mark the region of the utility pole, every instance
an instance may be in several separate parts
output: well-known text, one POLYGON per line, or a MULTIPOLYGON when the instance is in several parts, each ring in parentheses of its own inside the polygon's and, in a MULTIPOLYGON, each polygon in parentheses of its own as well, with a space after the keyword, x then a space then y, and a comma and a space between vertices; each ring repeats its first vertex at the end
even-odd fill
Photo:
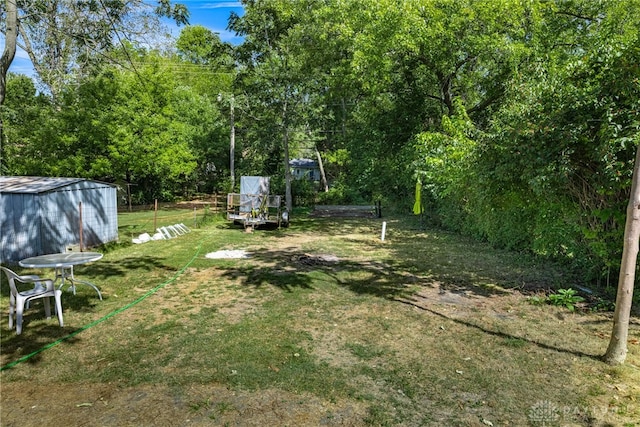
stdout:
POLYGON ((231 188, 232 193, 235 187, 235 172, 234 168, 235 150, 235 121, 234 114, 235 106, 234 104, 235 100, 233 94, 230 99, 230 170, 231 188))
MULTIPOLYGON (((230 168, 231 192, 235 191, 234 190, 235 184, 235 116, 235 100, 234 95, 231 95, 229 100, 230 108, 230 168)), ((217 98, 219 103, 223 101, 223 97, 222 93, 219 93, 217 98)))

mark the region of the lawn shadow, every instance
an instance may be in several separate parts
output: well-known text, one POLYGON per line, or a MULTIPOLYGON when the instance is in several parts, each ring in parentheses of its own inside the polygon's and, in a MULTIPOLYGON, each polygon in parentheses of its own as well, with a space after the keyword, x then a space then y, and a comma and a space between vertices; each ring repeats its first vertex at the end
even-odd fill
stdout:
MULTIPOLYGON (((560 284, 566 285, 572 278, 563 276, 562 271, 556 266, 540 261, 529 255, 493 248, 487 244, 459 234, 438 229, 429 229, 415 226, 414 221, 395 218, 389 221, 388 230, 389 239, 384 243, 390 254, 389 265, 397 270, 411 272, 427 286, 437 286, 446 291, 481 296, 500 294, 508 290, 516 290, 522 293, 532 293, 554 289, 560 284)), ((378 246, 378 242, 371 242, 372 250, 378 246)))
POLYGON ((568 348, 562 348, 556 345, 551 345, 542 341, 507 333, 501 331, 490 329, 485 326, 481 325, 457 318, 449 316, 423 304, 420 304, 415 301, 404 299, 396 299, 398 302, 416 307, 445 319, 461 325, 479 330, 484 333, 498 337, 513 340, 517 340, 529 343, 544 349, 549 350, 556 351, 580 357, 584 357, 602 361, 602 354, 592 354, 568 348))
MULTIPOLYGON (((78 328, 60 327, 55 314, 53 300, 51 305, 52 315, 51 319, 45 319, 44 309, 41 301, 33 301, 30 308, 25 310, 24 314, 22 334, 15 335, 15 329, 11 330, 7 329, 8 321, 8 312, 3 313, 1 319, 3 323, 2 338, 2 357, 3 363, 10 364, 27 357, 26 362, 31 364, 40 362, 40 352, 61 340, 68 344, 74 344, 80 341, 75 335, 84 328, 78 328)), ((161 258, 147 257, 131 257, 116 261, 102 261, 74 268, 74 275, 76 279, 94 283, 102 292, 103 300, 109 300, 109 294, 101 283, 114 279, 120 279, 126 277, 134 270, 140 270, 148 272, 160 269, 175 273, 175 268, 165 265, 161 258)), ((71 283, 67 280, 62 290, 63 319, 66 312, 73 312, 84 313, 99 312, 101 301, 93 288, 81 283, 76 283, 76 293, 72 291, 71 283)), ((9 298, 9 285, 2 282, 1 291, 3 297, 9 298)), ((53 278, 53 274, 49 275, 40 273, 41 277, 48 278, 53 278)), ((61 286, 59 280, 55 286, 61 286)))
POLYGON ((291 259, 302 255, 298 250, 256 250, 251 253, 251 257, 255 262, 250 265, 235 266, 225 267, 219 266, 218 269, 226 270, 221 276, 234 280, 240 280, 244 285, 259 288, 263 286, 268 285, 290 292, 297 288, 302 289, 313 289, 311 285, 313 279, 307 275, 305 271, 298 270, 292 267, 291 259))
MULTIPOLYGON (((24 316, 21 335, 16 335, 15 329, 11 330, 5 329, 7 325, 3 325, 3 335, 10 334, 10 337, 4 336, 2 344, 2 370, 7 369, 19 363, 37 364, 42 360, 41 353, 59 341, 74 344, 81 340, 76 336, 77 328, 60 327, 52 308, 52 319, 44 319, 44 311, 37 307, 39 312, 35 312, 31 310, 26 311, 24 316)), ((2 321, 8 321, 4 315, 2 321)))
MULTIPOLYGON (((330 255, 304 252, 295 247, 277 250, 264 249, 253 252, 254 265, 238 267, 229 266, 223 276, 241 280, 246 285, 258 287, 269 285, 290 292, 296 288, 313 289, 314 278, 309 273, 320 272, 332 278, 336 284, 357 294, 368 295, 406 304, 420 289, 429 289, 445 297, 454 297, 458 300, 470 300, 511 294, 515 291, 525 293, 552 288, 563 277, 551 268, 536 265, 516 254, 498 251, 459 235, 438 230, 417 230, 399 221, 390 220, 392 231, 390 240, 386 242, 371 240, 357 240, 358 244, 365 245, 361 253, 380 249, 381 245, 390 252, 390 257, 386 260, 373 259, 369 260, 339 259, 330 255)), ((526 341, 545 349, 558 351, 578 356, 599 359, 599 355, 591 354, 500 331, 492 327, 450 317, 428 306, 419 306, 424 310, 491 335, 506 338, 526 341)), ((311 221, 306 231, 317 230, 330 235, 345 235, 364 228, 361 219, 331 219, 332 226, 328 230, 321 226, 313 226, 311 221)), ((377 220, 364 219, 368 222, 377 220)))
POLYGON ((82 274, 82 278, 88 277, 89 282, 92 278, 99 278, 103 281, 113 277, 122 277, 126 276, 135 270, 152 271, 156 269, 171 270, 175 270, 175 268, 164 264, 162 258, 149 256, 142 257, 129 257, 121 259, 117 261, 99 261, 81 269, 75 268, 76 277, 82 274))
MULTIPOLYGON (((103 281, 107 281, 114 277, 124 277, 135 270, 152 271, 158 269, 170 271, 175 271, 174 267, 168 266, 163 263, 161 258, 145 256, 146 257, 130 257, 115 261, 110 261, 102 260, 89 264, 82 265, 74 267, 74 277, 79 280, 85 280, 91 282, 97 279, 103 281)), ((53 269, 43 269, 39 270, 31 269, 22 269, 18 270, 19 274, 30 274, 34 273, 39 274, 42 279, 53 279, 55 274, 53 269)), ((9 287, 3 274, 0 280, 0 295, 9 298, 9 287)), ((85 285, 78 283, 77 288, 84 288, 91 289, 85 285)), ((71 283, 65 283, 64 290, 66 291, 71 283)), ((56 281, 56 287, 60 287, 60 282, 56 281)))

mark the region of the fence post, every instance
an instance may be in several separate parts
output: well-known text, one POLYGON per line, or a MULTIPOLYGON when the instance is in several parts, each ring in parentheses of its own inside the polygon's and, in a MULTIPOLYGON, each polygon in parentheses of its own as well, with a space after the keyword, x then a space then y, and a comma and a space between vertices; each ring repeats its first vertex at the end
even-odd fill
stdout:
POLYGON ((82 210, 82 202, 79 202, 79 240, 80 250, 82 253, 83 249, 83 229, 82 210))
POLYGON ((154 225, 153 232, 152 234, 156 232, 157 228, 157 217, 158 207, 158 203, 157 199, 155 199, 154 208, 154 225))

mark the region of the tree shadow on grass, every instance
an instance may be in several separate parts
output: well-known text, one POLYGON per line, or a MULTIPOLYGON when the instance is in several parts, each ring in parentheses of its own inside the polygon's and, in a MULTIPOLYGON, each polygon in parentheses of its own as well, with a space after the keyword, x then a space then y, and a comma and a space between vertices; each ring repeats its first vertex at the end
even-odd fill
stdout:
MULTIPOLYGON (((58 323, 55 313, 53 301, 51 301, 52 319, 45 319, 44 309, 41 301, 33 301, 30 308, 25 310, 21 335, 15 335, 15 329, 8 330, 8 311, 2 317, 2 360, 3 366, 18 362, 25 358, 23 362, 31 364, 38 363, 41 359, 40 352, 59 341, 67 345, 77 343, 82 340, 75 335, 84 328, 70 328, 68 324, 61 328, 58 323)), ((76 279, 95 283, 101 290, 104 300, 108 300, 110 287, 106 289, 100 283, 107 283, 111 280, 119 280, 125 277, 135 270, 143 272, 149 272, 161 269, 175 273, 175 268, 166 265, 161 258, 147 257, 131 257, 116 261, 102 261, 74 268, 74 275, 76 279)), ((72 292, 71 283, 67 281, 64 286, 62 295, 63 317, 66 312, 88 313, 97 311, 101 303, 95 290, 88 286, 81 283, 76 283, 76 294, 72 292)), ((5 279, 1 287, 3 297, 9 298, 9 287, 5 279)), ((53 277, 53 273, 49 275, 41 273, 41 277, 53 277)), ((57 281, 56 286, 61 284, 57 281)))
MULTIPOLYGON (((175 267, 165 265, 163 259, 158 257, 145 256, 143 257, 129 257, 114 261, 102 261, 102 260, 85 267, 81 272, 84 277, 97 277, 103 280, 107 280, 114 277, 124 277, 128 275, 133 271, 140 271, 149 272, 157 269, 170 270, 174 271, 175 267)), ((77 267, 75 270, 77 276, 80 271, 77 267)))
POLYGON ((484 333, 494 336, 507 339, 516 340, 529 343, 547 350, 551 350, 574 355, 580 357, 584 357, 598 360, 602 360, 602 354, 593 354, 566 348, 561 348, 558 346, 548 344, 542 341, 507 333, 501 331, 490 329, 485 326, 468 321, 449 316, 430 307, 407 299, 396 299, 396 301, 413 306, 455 323, 468 327, 479 330, 484 333))
POLYGON ((269 285, 289 292, 296 288, 313 289, 312 283, 316 280, 309 273, 319 272, 331 277, 338 285, 347 288, 357 294, 369 295, 392 300, 414 294, 416 286, 423 287, 441 288, 445 282, 448 289, 471 295, 485 296, 506 292, 498 288, 468 286, 464 283, 471 283, 471 278, 463 279, 459 276, 413 274, 407 271, 401 263, 372 260, 356 261, 338 258, 330 254, 311 254, 295 248, 287 248, 278 250, 263 249, 252 252, 251 257, 255 262, 250 265, 217 267, 225 271, 222 276, 241 281, 244 285, 258 287, 269 285))
POLYGON ((258 288, 268 285, 276 287, 284 291, 291 292, 295 289, 314 289, 311 285, 312 279, 308 277, 305 273, 298 271, 288 271, 281 269, 277 266, 268 267, 264 267, 244 266, 246 267, 229 268, 222 276, 235 280, 240 279, 244 285, 251 286, 258 288))
MULTIPOLYGON (((505 295, 513 292, 551 286, 557 278, 551 270, 543 269, 542 274, 526 261, 518 266, 518 259, 452 234, 435 232, 412 239, 411 230, 398 229, 395 240, 390 245, 391 260, 366 260, 360 261, 336 258, 326 254, 310 254, 295 248, 255 251, 251 257, 256 261, 252 266, 227 267, 224 276, 239 280, 245 285, 259 287, 269 285, 291 293, 296 289, 313 289, 315 279, 312 274, 321 273, 331 278, 338 285, 360 295, 367 295, 407 304, 419 289, 430 289, 442 293, 455 294, 468 299, 505 295)), ((423 310, 494 336, 525 341, 545 349, 558 351, 582 357, 600 359, 600 356, 554 345, 538 340, 499 331, 488 326, 448 316, 428 306, 419 306, 423 310)), ((379 249, 379 242, 359 242, 370 246, 370 250, 379 249)))
MULTIPOLYGON (((449 260, 441 261, 425 259, 415 246, 395 242, 391 249, 392 258, 388 260, 360 260, 340 259, 330 254, 310 254, 295 247, 273 250, 267 248, 255 249, 250 256, 256 262, 251 265, 223 267, 226 271, 223 276, 242 280, 245 285, 259 286, 270 285, 289 291, 295 288, 310 288, 314 279, 307 274, 312 271, 321 272, 331 277, 340 285, 348 288, 355 293, 393 299, 414 291, 416 287, 428 287, 460 293, 469 296, 487 296, 506 293, 508 288, 513 288, 521 277, 521 273, 517 272, 515 278, 507 274, 497 277, 466 268, 463 259, 455 265, 449 260)), ((357 241, 356 243, 367 246, 361 252, 380 249, 380 245, 374 241, 357 241)))
MULTIPOLYGON (((92 282, 96 280, 103 282, 107 282, 112 279, 125 277, 129 275, 134 271, 150 272, 156 270, 175 271, 175 267, 166 265, 161 258, 145 256, 143 257, 130 257, 114 261, 101 260, 93 263, 74 267, 74 275, 76 279, 86 281, 92 282)), ((43 269, 39 270, 29 269, 23 269, 16 271, 20 274, 28 274, 37 273, 44 279, 53 279, 55 274, 53 269, 43 269)), ((3 274, 0 278, 0 292, 3 297, 9 297, 9 287, 3 274)), ((64 286, 65 291, 71 285, 68 281, 64 286)), ((86 288, 86 285, 78 284, 78 289, 82 288, 86 288)), ((60 282, 56 281, 56 286, 60 286, 60 282)))
MULTIPOLYGON (((25 311, 25 316, 23 320, 22 331, 20 335, 15 334, 15 329, 9 331, 4 324, 2 334, 11 336, 4 336, 2 344, 2 369, 8 369, 20 363, 36 364, 40 362, 42 357, 42 352, 60 341, 60 343, 73 344, 81 340, 74 333, 79 329, 59 326, 56 315, 52 312, 52 319, 45 319, 43 310, 39 307, 33 307, 33 309, 25 311)), ((3 316, 3 321, 8 320, 3 316)))

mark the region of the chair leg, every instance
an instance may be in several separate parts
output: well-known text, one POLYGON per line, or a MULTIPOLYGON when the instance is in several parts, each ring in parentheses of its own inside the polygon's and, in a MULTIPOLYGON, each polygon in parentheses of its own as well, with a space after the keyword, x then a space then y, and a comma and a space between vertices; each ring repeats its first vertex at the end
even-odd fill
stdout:
POLYGON ((51 319, 51 318, 50 297, 45 297, 43 302, 45 310, 45 314, 47 319, 51 319))
POLYGON ((15 298, 13 294, 10 295, 9 314, 9 330, 13 329, 14 325, 14 319, 16 302, 15 298))
POLYGON ((14 323, 14 307, 13 303, 10 303, 9 312, 9 328, 10 330, 13 329, 14 323))
POLYGON ((24 305, 24 301, 17 301, 16 310, 16 333, 17 335, 21 334, 22 329, 23 315, 24 305))
POLYGON ((59 322, 60 327, 64 327, 62 310, 61 297, 62 291, 56 289, 55 293, 55 297, 56 311, 59 322))

